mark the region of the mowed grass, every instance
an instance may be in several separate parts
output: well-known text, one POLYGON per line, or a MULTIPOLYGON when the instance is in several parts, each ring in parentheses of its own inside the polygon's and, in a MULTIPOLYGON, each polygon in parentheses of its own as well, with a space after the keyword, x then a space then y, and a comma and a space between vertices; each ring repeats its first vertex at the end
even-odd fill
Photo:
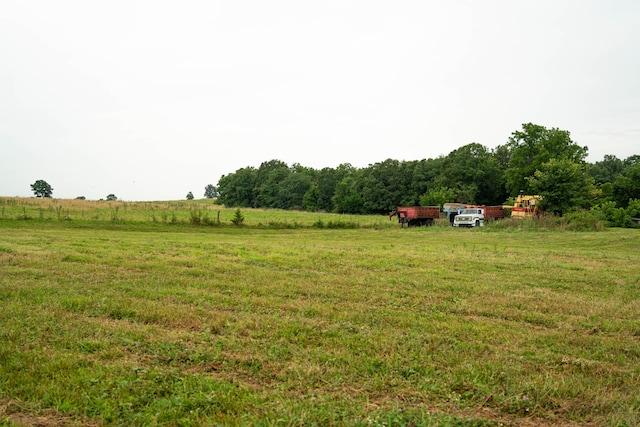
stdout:
POLYGON ((149 228, 130 223, 106 228, 100 220, 18 220, 0 219, 0 423, 11 425, 587 425, 631 426, 640 423, 640 232, 615 228, 604 232, 535 232, 464 230, 441 227, 414 229, 387 228, 331 229, 261 229, 257 227, 180 227, 159 223, 149 228))

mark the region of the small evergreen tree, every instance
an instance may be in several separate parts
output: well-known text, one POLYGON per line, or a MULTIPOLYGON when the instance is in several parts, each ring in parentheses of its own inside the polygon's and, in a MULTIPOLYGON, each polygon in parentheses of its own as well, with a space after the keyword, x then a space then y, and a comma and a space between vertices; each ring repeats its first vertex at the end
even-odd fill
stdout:
POLYGON ((235 212, 234 216, 231 221, 233 224, 237 226, 241 226, 244 222, 244 217, 239 208, 237 208, 235 212))
POLYGON ((194 196, 192 192, 191 191, 186 195, 186 199, 189 200, 193 200, 194 198, 194 196))

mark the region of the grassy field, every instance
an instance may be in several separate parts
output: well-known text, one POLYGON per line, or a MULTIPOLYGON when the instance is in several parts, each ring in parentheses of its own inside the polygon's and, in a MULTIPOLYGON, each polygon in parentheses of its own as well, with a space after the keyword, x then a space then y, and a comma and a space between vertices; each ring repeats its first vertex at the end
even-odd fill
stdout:
POLYGON ((229 225, 234 212, 205 202, 139 203, 4 199, 0 202, 0 425, 377 425, 489 426, 579 425, 632 426, 640 424, 640 230, 612 229, 600 232, 524 231, 487 227, 475 230, 440 227, 402 229, 385 217, 357 217, 245 210, 246 228, 229 225), (195 226, 191 218, 195 209, 221 217, 221 226, 195 226), (359 226, 352 228, 312 228, 317 222, 359 226))
MULTIPOLYGON (((204 199, 189 201, 147 202, 97 201, 0 197, 0 219, 43 220, 69 221, 99 223, 144 223, 180 225, 198 225, 227 226, 232 224, 236 209, 226 208, 215 204, 210 200, 204 199)), ((331 224, 333 228, 395 228, 398 223, 390 221, 388 217, 376 215, 364 215, 358 216, 327 213, 314 213, 297 211, 252 209, 240 209, 245 219, 245 225, 258 228, 296 228, 311 227, 320 222, 325 226, 331 224)))

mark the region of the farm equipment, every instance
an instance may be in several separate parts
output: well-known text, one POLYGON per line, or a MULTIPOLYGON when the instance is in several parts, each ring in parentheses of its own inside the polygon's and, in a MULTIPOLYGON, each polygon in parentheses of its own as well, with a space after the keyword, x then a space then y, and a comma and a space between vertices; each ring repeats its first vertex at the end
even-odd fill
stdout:
POLYGON ((469 206, 462 210, 454 219, 453 226, 458 227, 476 227, 483 226, 485 222, 501 218, 504 218, 504 211, 502 206, 469 206))
POLYGON ((521 192, 517 197, 511 210, 512 211, 511 216, 513 218, 531 218, 536 217, 543 213, 537 207, 538 202, 541 200, 541 196, 535 195, 525 195, 521 192))
POLYGON ((464 209, 468 206, 466 204, 458 203, 444 203, 443 208, 443 212, 445 216, 449 221, 452 226, 454 222, 454 218, 464 209))
POLYGON ((395 211, 391 212, 389 216, 390 220, 393 216, 397 216, 402 228, 404 228, 404 224, 408 224, 408 227, 419 226, 432 226, 435 219, 440 217, 440 210, 439 206, 413 206, 411 207, 397 207, 395 211))

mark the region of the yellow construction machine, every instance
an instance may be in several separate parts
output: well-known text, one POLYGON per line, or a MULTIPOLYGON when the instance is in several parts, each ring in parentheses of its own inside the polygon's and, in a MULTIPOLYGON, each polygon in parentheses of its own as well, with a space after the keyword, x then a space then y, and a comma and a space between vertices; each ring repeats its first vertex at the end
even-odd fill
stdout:
POLYGON ((537 195, 524 195, 522 191, 515 200, 514 205, 511 209, 511 218, 532 218, 540 216, 543 212, 536 207, 541 199, 541 196, 537 195))

